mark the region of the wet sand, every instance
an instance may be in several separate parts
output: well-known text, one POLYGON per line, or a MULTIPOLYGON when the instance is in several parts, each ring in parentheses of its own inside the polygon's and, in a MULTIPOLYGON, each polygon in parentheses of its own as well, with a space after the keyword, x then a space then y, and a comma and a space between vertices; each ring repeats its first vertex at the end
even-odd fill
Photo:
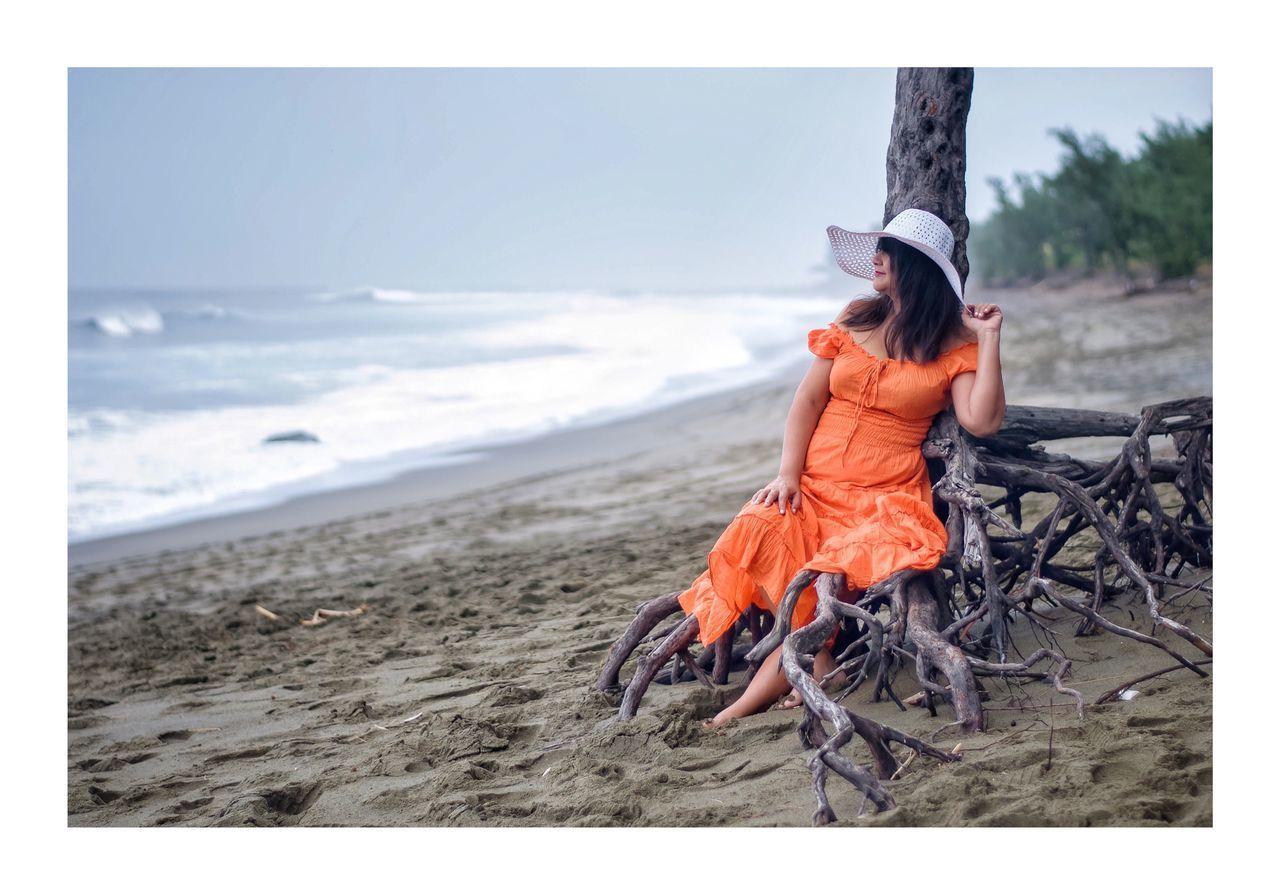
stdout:
MULTIPOLYGON (((772 710, 710 734, 700 726, 741 687, 741 670, 717 693, 695 684, 653 685, 634 721, 611 724, 614 709, 590 689, 608 647, 643 599, 686 586, 702 569, 708 548, 749 495, 775 474, 782 426, 799 373, 784 380, 704 399, 624 422, 507 447, 492 463, 410 475, 387 485, 328 495, 260 513, 84 545, 69 550, 68 822, 72 825, 809 825, 813 802, 795 711, 772 710), (304 627, 315 610, 363 608, 363 613, 304 627)), ((862 797, 838 779, 829 786, 840 823, 855 825, 1206 825, 1212 822, 1211 682, 1180 671, 1140 684, 1134 700, 1087 708, 1083 722, 1049 684, 995 685, 986 733, 938 739, 948 750, 960 742, 965 760, 945 766, 918 759, 890 786, 901 807, 881 815, 860 812, 862 797)), ((1069 289, 989 293, 1006 308, 1005 371, 1010 402, 1135 411, 1143 403, 1210 392, 1210 289, 1115 298, 1107 284, 1087 283, 1069 289)), ((1109 635, 1076 639, 1073 616, 1050 622, 1074 667, 1068 683, 1091 699, 1120 683, 1173 663, 1159 650, 1109 635)), ((909 733, 928 736, 951 717, 867 702, 860 690, 849 707, 909 733)), ((1180 597, 1174 616, 1211 638, 1210 608, 1202 593, 1180 597)), ((1144 610, 1122 599, 1107 614, 1131 626, 1144 610)), ((894 684, 900 695, 916 690, 909 669, 894 684)), ((1102 440, 1072 450, 1106 454, 1102 440)), ((848 754, 866 762, 865 748, 855 743, 848 754)))

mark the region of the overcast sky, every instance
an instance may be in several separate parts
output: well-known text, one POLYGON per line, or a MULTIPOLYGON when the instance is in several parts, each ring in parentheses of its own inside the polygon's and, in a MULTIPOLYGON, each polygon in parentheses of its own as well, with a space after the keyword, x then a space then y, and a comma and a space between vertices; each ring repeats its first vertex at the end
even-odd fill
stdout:
MULTIPOLYGON (((661 69, 179 70, 73 69, 69 75, 69 278, 72 287, 179 288, 258 287, 458 289, 633 289, 666 291, 780 287, 807 282, 829 253, 825 225, 866 228, 880 224, 885 188, 884 162, 894 100, 894 69, 661 69)), ((968 127, 968 213, 982 221, 994 207, 987 177, 1056 169, 1060 149, 1046 130, 1064 126, 1103 135, 1127 156, 1137 152, 1139 131, 1153 133, 1156 119, 1202 124, 1212 118, 1210 69, 977 69, 968 127)))

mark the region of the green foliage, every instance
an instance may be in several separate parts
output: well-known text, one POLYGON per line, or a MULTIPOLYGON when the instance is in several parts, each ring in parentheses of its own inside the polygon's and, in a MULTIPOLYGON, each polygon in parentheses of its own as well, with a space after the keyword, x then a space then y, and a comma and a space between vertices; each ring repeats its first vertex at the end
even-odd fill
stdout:
POLYGON ((1143 146, 1136 158, 1126 159, 1098 135, 1082 138, 1069 128, 1050 130, 1063 146, 1060 169, 1053 176, 1014 174, 1015 199, 1000 179, 989 180, 997 195, 997 210, 985 221, 972 227, 968 244, 974 267, 987 282, 1027 277, 1040 278, 1055 270, 1080 269, 1091 272, 1110 266, 1128 277, 1134 263, 1151 267, 1160 277, 1185 276, 1212 259, 1212 122, 1193 128, 1180 120, 1176 125, 1157 120, 1155 135, 1140 134, 1143 146))

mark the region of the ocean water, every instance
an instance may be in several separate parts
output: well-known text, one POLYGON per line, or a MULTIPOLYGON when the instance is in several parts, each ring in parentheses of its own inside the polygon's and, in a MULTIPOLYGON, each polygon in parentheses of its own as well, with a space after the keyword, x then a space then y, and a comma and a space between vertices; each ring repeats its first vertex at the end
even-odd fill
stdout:
POLYGON ((766 379, 806 356, 805 332, 829 322, 842 302, 829 297, 742 294, 696 295, 611 294, 590 292, 490 293, 423 293, 364 287, 346 291, 139 292, 75 290, 69 295, 68 536, 72 542, 271 504, 300 494, 385 479, 405 469, 481 457, 486 447, 563 428, 627 416, 685 399, 766 379), (310 433, 317 441, 267 442, 270 436, 295 431, 310 433))

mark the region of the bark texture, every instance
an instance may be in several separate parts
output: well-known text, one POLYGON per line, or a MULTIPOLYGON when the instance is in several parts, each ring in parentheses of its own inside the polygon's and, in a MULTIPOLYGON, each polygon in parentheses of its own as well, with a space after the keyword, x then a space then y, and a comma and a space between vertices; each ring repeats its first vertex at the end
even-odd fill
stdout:
POLYGON ((974 73, 972 68, 899 68, 896 82, 895 109, 886 161, 887 189, 883 223, 887 224, 898 212, 910 207, 920 208, 935 214, 950 225, 956 242, 952 260, 964 284, 969 270, 966 249, 969 226, 966 214, 966 126, 972 95, 974 73))

